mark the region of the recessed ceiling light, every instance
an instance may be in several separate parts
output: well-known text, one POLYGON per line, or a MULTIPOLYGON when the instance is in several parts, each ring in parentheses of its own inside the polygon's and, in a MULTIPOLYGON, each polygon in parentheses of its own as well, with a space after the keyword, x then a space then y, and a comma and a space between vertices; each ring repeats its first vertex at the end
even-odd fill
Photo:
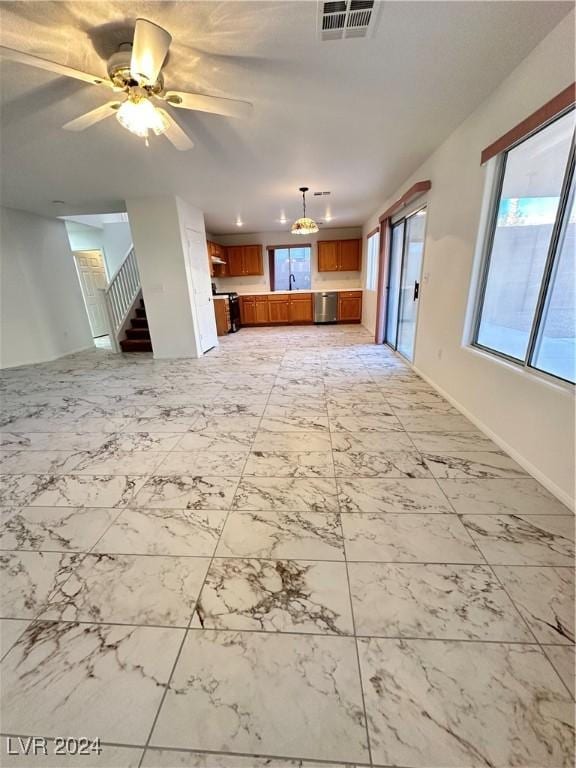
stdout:
POLYGON ((287 219, 285 215, 286 214, 281 214, 279 221, 281 224, 285 224, 287 223, 287 219))
POLYGON ((241 219, 239 218, 237 218, 236 222, 236 226, 238 227, 242 227, 243 225, 243 223, 241 219))

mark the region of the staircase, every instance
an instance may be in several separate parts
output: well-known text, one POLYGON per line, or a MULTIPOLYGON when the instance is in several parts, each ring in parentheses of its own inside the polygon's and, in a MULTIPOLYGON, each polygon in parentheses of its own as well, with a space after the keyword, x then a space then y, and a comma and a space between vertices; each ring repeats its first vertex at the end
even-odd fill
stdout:
POLYGON ((114 352, 153 352, 141 286, 139 273, 133 244, 128 251, 116 272, 112 277, 109 284, 103 291, 111 344, 114 352))
POLYGON ((122 352, 152 352, 152 347, 144 301, 141 297, 139 304, 135 311, 137 315, 130 320, 131 327, 125 329, 126 338, 120 341, 122 352))

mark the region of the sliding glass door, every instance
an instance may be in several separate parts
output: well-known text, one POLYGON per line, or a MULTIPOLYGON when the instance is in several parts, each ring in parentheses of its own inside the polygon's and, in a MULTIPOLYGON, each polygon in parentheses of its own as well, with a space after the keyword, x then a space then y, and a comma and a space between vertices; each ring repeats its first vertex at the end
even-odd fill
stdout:
POLYGON ((390 262, 388 276, 388 290, 387 303, 386 330, 385 339, 387 343, 395 349, 397 344, 398 314, 400 287, 400 283, 402 267, 402 258, 404 235, 404 219, 396 224, 391 228, 390 262))
POLYGON ((391 239, 386 331, 386 342, 412 362, 414 355, 415 340, 425 233, 426 208, 422 208, 392 226, 391 239))

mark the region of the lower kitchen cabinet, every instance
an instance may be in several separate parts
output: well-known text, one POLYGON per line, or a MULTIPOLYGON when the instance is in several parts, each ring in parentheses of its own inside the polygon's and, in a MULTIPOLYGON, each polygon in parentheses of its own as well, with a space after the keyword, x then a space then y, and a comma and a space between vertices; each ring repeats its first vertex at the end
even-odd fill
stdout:
POLYGON ((213 301, 217 331, 217 336, 223 336, 228 334, 231 328, 229 303, 227 298, 214 298, 213 301))
POLYGON ((313 323, 313 294, 299 294, 291 297, 290 298, 289 318, 291 323, 313 323))
POLYGON ((343 291, 338 294, 338 321, 343 322, 360 322, 362 317, 362 291, 343 291))
POLYGON ((269 304, 267 296, 255 296, 255 324, 266 324, 270 322, 269 304))
POLYGON ((252 325, 256 324, 255 296, 240 296, 240 317, 242 325, 252 325))
MULTIPOLYGON (((240 305, 241 323, 246 326, 269 325, 311 324, 314 320, 313 313, 313 293, 279 293, 277 294, 240 296, 240 305)), ((343 291, 338 294, 338 322, 360 322, 362 313, 362 291, 343 291)))
POLYGON ((278 294, 280 295, 268 296, 269 314, 269 319, 270 323, 281 323, 286 324, 290 322, 290 296, 287 294, 278 294))

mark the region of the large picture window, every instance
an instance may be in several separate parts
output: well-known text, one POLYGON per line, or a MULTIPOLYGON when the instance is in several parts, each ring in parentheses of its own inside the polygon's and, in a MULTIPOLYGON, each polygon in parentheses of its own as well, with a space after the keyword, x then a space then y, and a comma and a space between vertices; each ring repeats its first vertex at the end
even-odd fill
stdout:
POLYGON ((491 219, 474 338, 475 345, 517 362, 569 381, 575 382, 575 279, 575 241, 576 213, 574 199, 574 112, 570 111, 500 156, 493 215, 491 219))

